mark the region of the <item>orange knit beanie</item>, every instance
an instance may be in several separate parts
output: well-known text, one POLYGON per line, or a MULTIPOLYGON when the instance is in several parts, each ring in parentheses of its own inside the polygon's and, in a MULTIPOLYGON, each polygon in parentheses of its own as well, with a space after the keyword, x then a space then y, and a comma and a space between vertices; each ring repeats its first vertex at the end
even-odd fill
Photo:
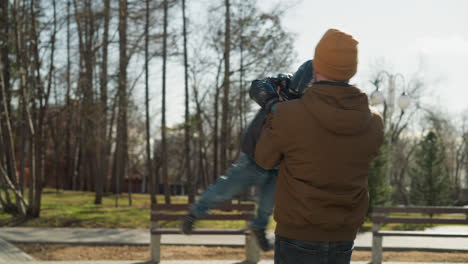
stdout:
POLYGON ((347 81, 353 77, 357 71, 358 57, 357 46, 358 42, 350 35, 336 29, 329 29, 324 35, 317 45, 315 51, 315 56, 313 60, 314 68, 317 72, 332 80, 341 81, 347 81))

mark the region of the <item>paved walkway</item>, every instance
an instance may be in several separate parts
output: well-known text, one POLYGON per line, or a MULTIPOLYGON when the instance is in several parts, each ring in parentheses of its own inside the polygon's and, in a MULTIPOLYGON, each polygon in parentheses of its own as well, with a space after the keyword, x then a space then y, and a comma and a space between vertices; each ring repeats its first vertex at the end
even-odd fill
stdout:
POLYGON ((31 261, 34 259, 16 247, 7 242, 7 241, 0 239, 0 264, 8 264, 19 261, 31 261))
MULTIPOLYGON (((0 228, 0 264, 145 264, 149 262, 135 261, 37 261, 7 242, 32 243, 53 243, 76 244, 109 245, 149 245, 149 231, 144 229, 94 229, 72 228, 29 228, 19 227, 17 228, 0 228)), ((385 237, 384 242, 385 249, 402 250, 457 251, 468 251, 468 239, 448 238, 441 238, 385 237)), ((163 244, 170 245, 209 245, 244 246, 244 236, 199 236, 165 235, 162 240, 163 244)), ((174 261, 163 261, 159 264, 239 264, 243 262, 232 260, 208 261, 176 260, 174 261)), ((361 233, 356 240, 356 249, 370 249, 371 243, 371 233, 361 233)), ((427 230, 429 232, 439 231, 456 233, 463 232, 468 232, 468 226, 449 226, 447 227, 439 227, 427 230)), ((273 264, 273 260, 263 260, 258 264, 273 264)), ((401 262, 385 262, 385 264, 410 264, 401 262)), ((415 264, 449 264, 447 263, 411 263, 415 264)), ((366 264, 369 262, 352 262, 352 264, 366 264)))
MULTIPOLYGON (((14 228, 0 228, 0 238, 10 242, 23 243, 49 243, 72 244, 111 245, 149 245, 150 240, 149 231, 145 229, 95 229, 73 228, 36 228, 16 227, 14 228)), ((416 250, 439 251, 463 251, 468 252, 468 238, 442 238, 420 237, 384 237, 383 242, 384 249, 399 250, 416 250)), ((167 245, 192 245, 225 246, 244 247, 244 236, 240 235, 193 235, 189 236, 181 235, 162 235, 162 244, 167 245)), ((369 232, 359 234, 355 242, 355 249, 368 250, 371 248, 372 238, 372 234, 369 232)), ((437 231, 459 233, 464 232, 468 233, 468 226, 446 226, 428 229, 427 232, 433 232, 437 231)))
MULTIPOLYGON (((27 262, 8 262, 8 264, 150 264, 149 262, 121 261, 31 261, 27 262)), ((210 261, 202 260, 204 261, 193 261, 189 260, 185 261, 179 260, 172 261, 163 261, 159 264, 244 264, 241 262, 234 260, 210 261)), ((427 263, 417 262, 419 263, 411 262, 413 263, 405 262, 386 262, 383 264, 454 264, 456 263, 438 262, 439 263, 433 262, 427 263)), ((273 264, 273 260, 262 260, 257 264, 273 264)), ((368 264, 368 262, 353 262, 350 264, 368 264)))
MULTIPOLYGON (((8 264, 150 264, 149 262, 121 261, 31 261, 27 262, 8 262, 8 264)), ((244 263, 234 260, 212 261, 205 261, 207 260, 199 261, 194 261, 186 260, 188 261, 177 260, 172 261, 163 261, 159 264, 242 264, 244 263)), ((406 262, 386 262, 383 264, 459 264, 461 263, 433 262, 427 263, 417 262, 419 263, 411 262, 412 263, 406 262)), ((273 260, 263 260, 257 264, 273 264, 273 260)), ((353 262, 350 264, 368 264, 368 262, 353 262)))

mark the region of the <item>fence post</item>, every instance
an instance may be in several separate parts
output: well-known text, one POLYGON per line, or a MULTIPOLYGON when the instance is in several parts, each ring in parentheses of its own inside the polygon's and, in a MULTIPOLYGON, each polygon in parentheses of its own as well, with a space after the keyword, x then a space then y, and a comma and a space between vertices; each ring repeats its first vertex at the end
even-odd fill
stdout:
POLYGON ((260 250, 258 245, 253 234, 250 231, 245 234, 245 255, 247 263, 254 264, 259 262, 260 258, 260 250))
POLYGON ((155 264, 159 263, 161 258, 161 235, 159 234, 153 234, 152 230, 158 227, 157 223, 155 222, 151 222, 150 231, 151 232, 150 235, 151 239, 150 244, 151 258, 151 262, 155 264))
POLYGON ((372 264, 381 264, 382 262, 382 243, 383 237, 381 236, 376 233, 380 230, 381 226, 380 224, 373 223, 372 230, 372 264))

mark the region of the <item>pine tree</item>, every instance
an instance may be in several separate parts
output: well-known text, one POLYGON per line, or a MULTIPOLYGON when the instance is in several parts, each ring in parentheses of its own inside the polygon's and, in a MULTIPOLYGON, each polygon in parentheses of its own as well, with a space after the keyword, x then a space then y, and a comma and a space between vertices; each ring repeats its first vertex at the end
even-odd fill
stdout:
POLYGON ((415 205, 440 206, 450 204, 450 193, 452 189, 452 185, 448 176, 444 163, 445 158, 443 146, 440 141, 436 133, 431 131, 422 139, 417 148, 415 154, 415 163, 413 167, 410 171, 411 182, 410 199, 411 203, 415 205))

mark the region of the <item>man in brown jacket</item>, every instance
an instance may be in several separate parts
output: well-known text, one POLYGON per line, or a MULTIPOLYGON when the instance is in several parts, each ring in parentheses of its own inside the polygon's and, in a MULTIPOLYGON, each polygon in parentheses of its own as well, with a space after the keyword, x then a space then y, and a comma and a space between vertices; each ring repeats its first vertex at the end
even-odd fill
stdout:
POLYGON ((376 154, 383 141, 383 122, 381 116, 370 109, 366 94, 356 87, 348 84, 350 78, 355 75, 357 68, 357 42, 352 36, 335 29, 329 29, 316 46, 314 61, 315 81, 308 89, 302 98, 278 104, 275 113, 270 115, 263 129, 261 138, 257 144, 255 156, 257 164, 266 169, 280 166, 275 198, 275 210, 274 217, 276 221, 275 263, 294 264, 306 263, 335 264, 350 263, 354 240, 368 209, 368 174, 369 164, 376 154))

